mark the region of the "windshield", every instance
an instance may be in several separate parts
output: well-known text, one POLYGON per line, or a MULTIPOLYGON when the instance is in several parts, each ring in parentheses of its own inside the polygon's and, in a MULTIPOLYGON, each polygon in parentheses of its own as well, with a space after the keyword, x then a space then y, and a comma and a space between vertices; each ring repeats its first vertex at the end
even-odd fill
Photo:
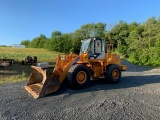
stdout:
POLYGON ((91 39, 92 38, 88 39, 82 41, 81 52, 83 52, 88 51, 88 47, 90 43, 91 39))

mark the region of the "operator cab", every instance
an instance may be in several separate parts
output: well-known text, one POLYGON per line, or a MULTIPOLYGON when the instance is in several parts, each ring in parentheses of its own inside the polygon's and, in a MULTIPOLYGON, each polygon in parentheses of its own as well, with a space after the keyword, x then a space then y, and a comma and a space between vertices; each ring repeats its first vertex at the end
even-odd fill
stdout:
POLYGON ((80 49, 80 54, 82 54, 88 52, 88 55, 89 59, 100 59, 104 58, 105 52, 105 41, 104 40, 100 38, 94 38, 96 37, 92 38, 84 39, 82 42, 81 51, 80 49))

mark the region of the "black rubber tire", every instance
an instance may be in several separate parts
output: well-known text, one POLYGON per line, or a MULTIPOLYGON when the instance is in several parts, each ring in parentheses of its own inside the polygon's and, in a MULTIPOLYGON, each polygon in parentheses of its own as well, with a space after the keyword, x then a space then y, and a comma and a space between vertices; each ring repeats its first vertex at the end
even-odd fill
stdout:
POLYGON ((22 61, 21 64, 24 65, 24 61, 22 61))
POLYGON ((84 65, 74 64, 76 65, 71 66, 71 67, 68 72, 67 79, 70 86, 75 89, 78 89, 86 87, 89 83, 90 81, 90 72, 89 68, 84 65), (82 77, 84 74, 84 78, 85 80, 81 82, 78 80, 78 75, 81 74, 82 74, 82 77))
POLYGON ((107 66, 107 70, 105 74, 107 81, 108 82, 112 84, 118 83, 120 81, 121 77, 121 71, 119 66, 115 64, 110 64, 112 65, 107 66), (114 76, 114 74, 115 72, 116 74, 114 76), (113 73, 113 72, 114 72, 114 73, 113 73))
POLYGON ((12 60, 11 59, 10 64, 13 64, 15 62, 12 60))

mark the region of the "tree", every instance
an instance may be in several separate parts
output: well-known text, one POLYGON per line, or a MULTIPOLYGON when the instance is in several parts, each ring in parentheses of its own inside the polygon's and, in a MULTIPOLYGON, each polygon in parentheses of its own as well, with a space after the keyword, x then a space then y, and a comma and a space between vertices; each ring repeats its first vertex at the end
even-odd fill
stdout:
POLYGON ((71 52, 72 46, 72 33, 66 33, 68 34, 64 34, 58 38, 58 40, 60 47, 60 52, 68 53, 71 52))
POLYGON ((30 44, 30 47, 37 48, 44 48, 45 43, 47 40, 46 36, 42 34, 40 34, 40 36, 33 39, 30 44))
POLYGON ((91 37, 99 37, 104 38, 105 34, 104 36, 105 27, 106 29, 106 24, 104 23, 98 22, 100 23, 94 24, 95 23, 90 24, 86 24, 80 27, 82 28, 80 28, 82 35, 80 35, 84 38, 83 39, 91 37))
POLYGON ((114 48, 117 48, 117 51, 121 53, 125 56, 126 56, 127 47, 128 47, 126 43, 126 39, 128 38, 129 34, 128 24, 127 23, 123 21, 119 21, 119 23, 114 26, 110 31, 108 31, 106 36, 107 38, 107 40, 112 41, 110 42, 114 44, 114 48))
POLYGON ((55 51, 59 51, 60 50, 59 46, 60 47, 58 44, 58 38, 63 34, 59 31, 56 31, 52 32, 50 40, 50 44, 49 49, 55 51))
POLYGON ((59 31, 55 31, 53 32, 52 33, 51 38, 56 38, 62 35, 63 34, 59 31))
POLYGON ((77 30, 73 33, 72 38, 72 45, 71 50, 74 54, 75 53, 79 54, 80 51, 81 41, 83 38, 82 34, 82 30, 77 30))
POLYGON ((95 28, 97 32, 98 36, 96 37, 105 38, 105 36, 106 24, 101 22, 100 22, 96 24, 95 23, 95 28))
POLYGON ((20 44, 22 45, 26 45, 24 46, 28 48, 30 44, 30 40, 23 40, 23 42, 22 40, 20 44))

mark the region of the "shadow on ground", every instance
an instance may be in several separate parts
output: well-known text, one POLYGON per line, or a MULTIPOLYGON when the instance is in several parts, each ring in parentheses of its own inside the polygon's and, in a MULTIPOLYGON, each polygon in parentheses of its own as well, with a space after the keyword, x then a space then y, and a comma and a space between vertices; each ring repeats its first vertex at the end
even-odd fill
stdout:
POLYGON ((62 84, 60 88, 57 92, 46 96, 46 97, 50 97, 62 94, 70 94, 68 95, 80 93, 91 92, 103 90, 107 90, 120 89, 126 88, 137 87, 149 84, 155 84, 160 83, 160 75, 153 75, 151 76, 126 76, 122 77, 120 82, 116 84, 111 84, 107 83, 105 79, 91 80, 91 81, 88 87, 86 88, 75 90, 70 88, 70 87, 66 82, 62 84))

